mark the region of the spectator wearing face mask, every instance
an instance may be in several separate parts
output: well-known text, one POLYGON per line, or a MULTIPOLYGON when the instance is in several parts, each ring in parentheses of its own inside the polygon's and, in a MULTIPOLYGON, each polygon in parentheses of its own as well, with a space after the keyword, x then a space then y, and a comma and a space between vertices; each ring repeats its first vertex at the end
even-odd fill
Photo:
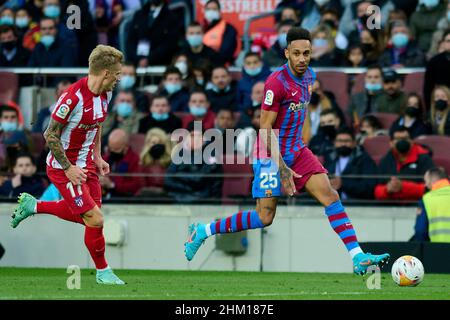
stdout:
POLYGON ((328 26, 331 30, 331 35, 334 40, 336 48, 343 51, 347 49, 349 42, 347 38, 339 29, 340 18, 341 14, 338 9, 332 6, 326 6, 321 11, 320 24, 328 26))
POLYGON ((263 60, 265 64, 271 67, 278 67, 286 63, 285 49, 287 45, 287 34, 290 29, 295 25, 295 20, 282 20, 278 25, 277 30, 278 36, 277 34, 277 39, 270 49, 266 51, 263 55, 263 60))
POLYGON ((321 23, 314 31, 312 34, 312 47, 311 62, 311 66, 321 67, 332 66, 338 66, 342 64, 343 59, 341 51, 336 48, 331 28, 327 25, 321 23))
POLYGON ((316 0, 312 1, 306 1, 304 7, 301 11, 301 19, 302 17, 301 27, 306 29, 311 30, 315 29, 320 23, 325 10, 329 10, 331 9, 335 11, 337 15, 342 15, 343 9, 342 4, 341 6, 341 1, 337 0, 316 0))
POLYGON ((380 96, 378 100, 378 105, 377 112, 400 114, 402 110, 401 109, 405 103, 407 98, 406 94, 402 90, 402 83, 400 77, 395 70, 391 69, 386 69, 383 74, 383 91, 380 96))
MULTIPOLYGON (((118 90, 125 90, 133 92, 134 99, 136 102, 136 107, 139 112, 148 112, 149 100, 146 94, 138 90, 137 91, 138 85, 138 81, 135 66, 130 62, 126 62, 122 64, 121 73, 121 78, 118 84, 118 90)), ((118 91, 116 89, 113 93, 112 100, 114 100, 116 95, 118 91)))
POLYGON ((432 126, 433 134, 450 136, 450 115, 449 117, 450 90, 447 86, 436 86, 431 96, 432 98, 431 103, 430 122, 432 126))
POLYGON ((380 58, 379 63, 384 67, 400 68, 407 67, 423 67, 425 64, 425 56, 422 51, 416 46, 415 42, 412 41, 409 29, 405 21, 396 21, 393 22, 389 41, 387 46, 380 58))
POLYGON ((350 104, 348 108, 349 116, 351 117, 353 125, 356 129, 359 125, 361 117, 366 114, 378 111, 380 97, 383 92, 383 85, 382 70, 378 65, 373 65, 367 68, 365 79, 365 90, 352 95, 351 98, 350 104))
POLYGON ((185 38, 185 43, 182 49, 181 53, 186 55, 193 65, 212 64, 213 66, 217 65, 221 65, 225 63, 224 59, 222 59, 218 52, 214 51, 214 50, 203 43, 204 32, 202 26, 197 22, 192 22, 187 28, 185 38))
POLYGON ((120 174, 125 174, 140 173, 141 169, 139 163, 139 157, 132 149, 129 144, 129 136, 123 129, 114 129, 108 137, 108 152, 105 154, 104 159, 110 166, 110 175, 106 176, 99 176, 101 186, 105 197, 133 197, 142 185, 142 179, 138 177, 121 176, 120 174))
POLYGON ((143 148, 140 155, 140 163, 142 172, 148 175, 144 177, 143 187, 140 191, 140 195, 150 194, 159 194, 163 193, 164 181, 164 175, 171 162, 171 154, 172 146, 168 134, 159 128, 152 128, 147 132, 143 148))
POLYGON ((237 46, 238 35, 236 29, 229 23, 224 20, 221 15, 221 6, 219 0, 208 0, 205 5, 204 10, 205 25, 204 28, 205 32, 203 38, 203 43, 211 48, 219 54, 221 58, 221 60, 231 64, 234 60, 234 56, 237 46))
POLYGON ((118 128, 124 130, 128 135, 138 133, 139 126, 139 122, 144 115, 136 110, 135 101, 132 92, 128 91, 119 91, 114 101, 113 109, 108 115, 103 124, 102 129, 102 134, 105 139, 114 129, 118 128))
POLYGON ((417 40, 419 49, 425 52, 430 48, 431 41, 433 33, 436 29, 439 20, 446 14, 447 8, 446 2, 442 0, 419 0, 419 5, 416 11, 411 15, 410 19, 410 23, 411 35, 417 40))
POLYGON ((331 109, 326 109, 328 110, 323 110, 320 114, 320 125, 317 133, 310 141, 308 146, 313 153, 317 156, 324 156, 329 153, 333 151, 334 147, 333 143, 336 136, 336 132, 342 127, 343 127, 336 111, 331 109))
POLYGON ((171 67, 167 67, 165 72, 164 72, 162 84, 162 90, 159 91, 158 95, 160 95, 168 97, 172 112, 185 112, 189 111, 188 108, 189 93, 187 89, 182 86, 182 75, 179 69, 173 66, 171 67))
POLYGON ((207 89, 206 92, 208 99, 211 104, 211 109, 214 113, 221 109, 230 109, 233 111, 237 111, 238 107, 237 94, 237 90, 235 81, 232 81, 231 75, 226 67, 220 66, 221 67, 216 67, 212 70, 211 79, 211 85, 210 89, 207 89))
POLYGON ((248 52, 245 56, 244 61, 244 65, 242 73, 242 77, 238 83, 237 94, 237 98, 239 107, 239 111, 244 112, 248 106, 252 103, 251 95, 253 86, 258 82, 264 82, 271 72, 269 68, 265 66, 259 54, 252 52, 248 52))
POLYGON ((445 31, 442 40, 445 51, 437 55, 430 60, 426 67, 424 82, 424 100, 427 107, 427 111, 430 111, 431 94, 436 85, 443 85, 450 89, 450 77, 448 76, 450 73, 450 29, 445 31))
POLYGON ((194 74, 193 69, 192 63, 186 55, 182 53, 175 55, 172 61, 172 66, 176 68, 181 72, 182 76, 182 86, 186 88, 193 88, 196 84, 196 78, 194 74))
POLYGON ((247 106, 245 106, 243 111, 241 114, 237 127, 240 128, 251 126, 252 118, 256 110, 260 110, 262 101, 264 96, 264 90, 265 82, 261 81, 256 83, 252 86, 251 95, 251 100, 247 106))
POLYGON ((25 8, 21 8, 16 11, 15 21, 15 25, 17 29, 18 33, 19 42, 22 43, 24 36, 32 27, 36 26, 36 24, 35 23, 31 21, 31 18, 28 12, 25 8))
POLYGON ((423 121, 424 107, 421 98, 415 93, 410 93, 407 98, 406 102, 402 107, 402 114, 392 125, 390 129, 390 133, 400 127, 406 127, 409 131, 411 139, 414 139, 419 136, 431 134, 431 129, 429 125, 423 121))
POLYGON ((201 121, 203 130, 214 128, 215 118, 215 114, 210 108, 210 103, 207 96, 205 92, 200 90, 195 90, 191 92, 189 100, 189 109, 190 113, 182 118, 182 124, 183 128, 187 128, 192 122, 197 121, 201 121))
POLYGON ((341 198, 346 199, 373 199, 373 194, 377 179, 371 178, 345 177, 345 175, 376 175, 378 172, 376 164, 363 148, 357 145, 353 132, 347 128, 343 128, 337 131, 334 143, 334 151, 326 155, 324 165, 328 172, 335 175, 330 180, 332 187, 340 193, 341 198))
POLYGON ((391 179, 380 179, 381 182, 374 188, 375 199, 380 200, 390 199, 395 200, 419 200, 425 192, 425 186, 421 178, 429 168, 435 167, 429 153, 430 152, 412 141, 407 128, 401 127, 391 132, 391 148, 388 152, 382 159, 379 166, 379 172, 385 175, 391 175, 391 179), (416 175, 420 177, 416 179, 397 177, 402 175, 409 176, 416 175))
POLYGON ((364 54, 364 59, 363 66, 370 66, 374 64, 377 64, 381 56, 385 49, 385 45, 384 36, 383 32, 377 29, 363 29, 360 34, 358 43, 360 44, 364 54))
POLYGON ((176 203, 211 203, 211 201, 216 201, 221 199, 223 179, 216 176, 223 173, 222 165, 218 164, 214 155, 204 155, 205 147, 202 131, 193 130, 194 126, 191 124, 189 133, 183 140, 174 150, 175 160, 170 165, 164 180, 164 189, 173 199, 176 203), (201 161, 195 161, 195 159, 201 159, 201 161), (206 162, 202 160, 206 158, 206 162))
POLYGON ((25 192, 37 197, 41 195, 45 188, 45 187, 41 178, 35 174, 36 172, 36 168, 33 157, 29 154, 25 153, 20 153, 22 154, 18 154, 13 167, 13 177, 3 182, 0 186, 0 196, 14 198, 20 195, 20 193, 25 192))
POLYGON ((23 67, 27 65, 30 56, 30 52, 24 48, 18 40, 18 36, 16 28, 14 26, 6 25, 2 25, 0 28, 0 67, 23 67))
POLYGON ((152 100, 152 102, 149 109, 150 113, 146 116, 141 119, 139 124, 139 128, 138 132, 145 134, 150 130, 154 128, 159 128, 163 130, 167 135, 173 132, 173 131, 182 127, 182 123, 180 119, 171 112, 171 108, 167 97, 161 96, 155 96, 152 100))

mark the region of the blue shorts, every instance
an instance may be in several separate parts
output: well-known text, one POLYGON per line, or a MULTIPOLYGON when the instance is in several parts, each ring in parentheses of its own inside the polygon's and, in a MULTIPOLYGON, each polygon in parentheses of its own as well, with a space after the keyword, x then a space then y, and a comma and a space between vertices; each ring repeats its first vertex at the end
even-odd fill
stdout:
POLYGON ((281 182, 279 174, 277 164, 270 158, 265 159, 259 159, 255 160, 253 164, 254 178, 253 182, 252 191, 253 198, 260 198, 277 197, 281 196, 281 182))

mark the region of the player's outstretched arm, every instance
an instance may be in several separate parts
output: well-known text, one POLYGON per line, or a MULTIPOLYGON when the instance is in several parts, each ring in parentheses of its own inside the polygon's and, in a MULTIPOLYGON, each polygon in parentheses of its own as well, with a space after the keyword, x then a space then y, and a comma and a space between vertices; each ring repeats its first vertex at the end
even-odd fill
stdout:
POLYGON ((266 146, 267 150, 271 155, 271 157, 278 165, 280 176, 281 181, 287 193, 292 196, 296 193, 295 184, 293 178, 295 177, 300 178, 301 176, 296 173, 287 166, 283 159, 281 154, 279 150, 278 138, 273 130, 273 126, 277 118, 278 112, 273 111, 269 111, 262 109, 261 115, 260 126, 260 135, 263 142, 266 146))
POLYGON ((86 181, 87 175, 85 174, 85 170, 71 164, 65 153, 65 151, 61 142, 61 133, 65 125, 53 119, 51 119, 48 127, 44 133, 44 137, 51 152, 54 157, 59 163, 67 176, 71 182, 75 185, 81 184, 81 183, 86 181))

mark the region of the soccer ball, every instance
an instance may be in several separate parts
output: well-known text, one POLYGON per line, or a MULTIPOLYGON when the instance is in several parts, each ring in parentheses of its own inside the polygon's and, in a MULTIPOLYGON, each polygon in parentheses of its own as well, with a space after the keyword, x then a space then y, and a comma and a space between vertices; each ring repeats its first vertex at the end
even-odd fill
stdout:
POLYGON ((406 255, 397 259, 393 264, 391 272, 394 282, 401 286, 416 286, 423 281, 424 275, 424 268, 420 260, 413 256, 406 255))

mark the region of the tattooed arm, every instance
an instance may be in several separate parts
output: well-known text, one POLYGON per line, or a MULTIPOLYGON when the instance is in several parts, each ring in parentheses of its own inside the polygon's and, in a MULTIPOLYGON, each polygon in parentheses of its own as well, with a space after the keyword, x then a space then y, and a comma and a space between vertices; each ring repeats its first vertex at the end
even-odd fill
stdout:
POLYGON ((88 171, 71 164, 65 153, 65 151, 61 142, 61 134, 63 129, 65 125, 51 118, 49 125, 47 129, 44 133, 44 137, 51 152, 54 157, 59 163, 64 171, 66 175, 69 179, 74 185, 78 185, 86 181, 87 175, 84 173, 88 171))
POLYGON ((269 111, 262 109, 261 111, 260 130, 260 134, 262 141, 265 145, 272 158, 278 165, 280 176, 281 181, 287 193, 291 196, 296 192, 293 177, 300 178, 301 176, 296 173, 287 166, 282 157, 281 153, 279 149, 278 139, 275 133, 272 129, 277 117, 278 113, 279 112, 269 111))

